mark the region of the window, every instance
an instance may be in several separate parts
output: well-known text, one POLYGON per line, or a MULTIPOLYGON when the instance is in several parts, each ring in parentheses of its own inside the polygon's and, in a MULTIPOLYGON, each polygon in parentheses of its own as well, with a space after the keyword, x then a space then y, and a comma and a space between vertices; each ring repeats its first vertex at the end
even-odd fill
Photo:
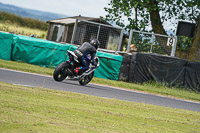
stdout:
POLYGON ((108 50, 112 50, 116 51, 118 47, 119 39, 119 34, 117 34, 113 32, 111 32, 109 36, 108 45, 107 43, 107 48, 108 50))
POLYGON ((61 42, 63 37, 65 26, 61 25, 55 24, 53 26, 53 33, 51 41, 52 39, 52 41, 61 42))

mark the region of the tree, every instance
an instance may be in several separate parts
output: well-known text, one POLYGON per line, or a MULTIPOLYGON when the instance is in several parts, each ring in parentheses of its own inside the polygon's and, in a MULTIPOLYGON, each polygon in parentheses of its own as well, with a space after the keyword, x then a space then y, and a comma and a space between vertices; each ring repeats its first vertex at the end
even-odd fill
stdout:
MULTIPOLYGON (((134 29, 144 31, 148 29, 150 24, 152 28, 153 33, 162 34, 166 35, 166 29, 164 29, 163 24, 167 22, 175 26, 176 25, 175 20, 179 19, 184 20, 188 20, 198 24, 198 19, 200 15, 200 1, 198 0, 111 0, 109 4, 107 4, 111 7, 106 7, 105 9, 108 13, 106 16, 106 20, 116 22, 116 24, 122 27, 124 27, 128 29, 134 29), (124 19, 128 19, 129 24, 125 25, 124 20, 124 19)), ((198 29, 197 27, 195 33, 197 33, 198 29)), ((200 37, 199 36, 195 34, 195 37, 200 37)), ((195 38, 193 39, 196 40, 195 38)))
POLYGON ((165 34, 166 33, 162 25, 164 22, 169 21, 172 23, 174 22, 174 19, 190 20, 191 21, 197 22, 198 18, 200 14, 200 1, 198 0, 111 0, 109 4, 110 8, 109 7, 105 7, 105 11, 107 11, 106 19, 109 21, 114 21, 118 25, 129 29, 133 28, 134 29, 146 30, 149 25, 153 26, 152 27, 152 30, 156 33, 161 33, 165 34), (124 24, 124 19, 127 19, 129 22, 128 26, 124 24))
POLYGON ((196 60, 200 61, 200 50, 199 52, 200 46, 200 16, 199 16, 195 30, 194 39, 192 43, 191 48, 189 50, 189 59, 196 60))

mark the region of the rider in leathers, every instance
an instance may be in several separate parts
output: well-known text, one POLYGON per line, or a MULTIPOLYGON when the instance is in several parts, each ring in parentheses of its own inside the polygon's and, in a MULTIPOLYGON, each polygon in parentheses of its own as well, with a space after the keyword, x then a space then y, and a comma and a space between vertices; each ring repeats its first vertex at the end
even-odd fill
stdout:
POLYGON ((78 58, 79 62, 82 63, 83 67, 80 67, 75 70, 76 74, 80 74, 79 75, 88 70, 89 69, 91 68, 89 66, 91 65, 96 66, 97 64, 95 60, 94 59, 98 48, 100 44, 98 40, 96 39, 92 39, 90 43, 86 42, 84 43, 76 50, 74 52, 78 58), (86 61, 84 57, 86 57, 90 60, 88 61, 86 61))

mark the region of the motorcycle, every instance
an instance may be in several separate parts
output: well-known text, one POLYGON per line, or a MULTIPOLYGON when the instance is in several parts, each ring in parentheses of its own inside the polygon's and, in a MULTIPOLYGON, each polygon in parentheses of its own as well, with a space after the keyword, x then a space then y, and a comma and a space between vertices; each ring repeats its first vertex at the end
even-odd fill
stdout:
MULTIPOLYGON (((75 80, 79 81, 79 84, 84 86, 85 85, 89 83, 92 79, 94 75, 94 70, 96 70, 98 68, 99 64, 99 60, 97 56, 94 59, 97 65, 96 66, 90 65, 88 70, 85 71, 81 74, 78 73, 77 75, 76 71, 81 68, 82 68, 82 63, 79 62, 78 58, 75 54, 74 52, 67 50, 66 58, 68 56, 69 56, 69 60, 62 63, 58 65, 54 71, 53 76, 54 80, 60 82, 64 80, 64 79, 75 80)), ((84 57, 83 61, 89 62, 90 60, 90 58, 88 57, 84 57)))

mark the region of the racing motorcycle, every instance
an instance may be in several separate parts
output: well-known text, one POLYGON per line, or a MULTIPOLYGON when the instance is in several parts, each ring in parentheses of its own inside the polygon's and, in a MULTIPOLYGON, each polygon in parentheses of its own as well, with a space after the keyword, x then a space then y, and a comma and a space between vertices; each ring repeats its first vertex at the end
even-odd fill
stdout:
MULTIPOLYGON (((69 60, 62 63, 58 65, 54 71, 53 76, 54 80, 60 82, 64 80, 64 79, 75 80, 79 81, 80 85, 84 85, 83 86, 89 83, 92 79, 94 75, 94 70, 96 70, 98 68, 99 64, 99 60, 97 56, 94 59, 97 65, 93 66, 94 65, 90 65, 88 70, 87 70, 82 73, 77 73, 78 70, 82 68, 82 63, 79 62, 78 58, 75 54, 74 52, 67 50, 67 51, 66 57, 69 56, 69 60)), ((84 57, 83 61, 89 62, 91 59, 87 56, 85 57, 84 57)))

